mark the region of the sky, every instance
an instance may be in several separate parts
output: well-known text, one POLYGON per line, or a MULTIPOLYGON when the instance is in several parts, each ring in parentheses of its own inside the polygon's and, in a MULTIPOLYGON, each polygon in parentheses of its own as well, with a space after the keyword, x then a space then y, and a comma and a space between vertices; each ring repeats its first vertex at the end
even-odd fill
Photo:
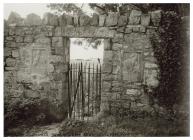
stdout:
MULTIPOLYGON (((44 13, 49 12, 54 12, 52 11, 48 8, 45 6, 49 3, 22 3, 24 4, 20 3, 10 3, 8 4, 4 4, 4 19, 8 19, 9 15, 12 11, 18 13, 21 17, 25 18, 28 14, 33 13, 34 13, 38 15, 42 18, 43 18, 44 13)), ((83 11, 88 14, 93 13, 93 10, 87 5, 89 4, 76 4, 77 6, 82 7, 83 11)))

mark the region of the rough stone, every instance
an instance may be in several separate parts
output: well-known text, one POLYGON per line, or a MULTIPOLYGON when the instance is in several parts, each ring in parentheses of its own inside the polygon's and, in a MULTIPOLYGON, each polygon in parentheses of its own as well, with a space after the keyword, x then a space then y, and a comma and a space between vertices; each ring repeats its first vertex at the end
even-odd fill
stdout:
POLYGON ((118 22, 118 26, 125 26, 127 23, 127 16, 126 16, 120 15, 122 16, 119 16, 118 22))
POLYGON ((142 12, 138 10, 132 10, 129 18, 129 24, 134 25, 141 23, 140 22, 140 20, 142 12))
POLYGON ((104 42, 104 50, 111 50, 110 39, 105 39, 104 42))
POLYGON ((122 44, 114 43, 113 42, 112 49, 113 50, 121 50, 122 48, 122 44))
POLYGON ((158 77, 159 73, 158 70, 147 69, 149 70, 145 70, 144 73, 145 78, 144 79, 146 85, 150 87, 157 87, 159 83, 158 77))
POLYGON ((125 29, 125 33, 131 33, 133 29, 132 26, 127 26, 126 31, 125 29))
POLYGON ((104 56, 103 60, 107 62, 110 61, 112 61, 113 52, 111 51, 104 51, 104 56))
POLYGON ((12 58, 7 58, 6 61, 6 65, 11 67, 16 65, 16 60, 12 58))
POLYGON ((59 46, 62 47, 63 45, 63 38, 61 37, 52 37, 52 46, 57 47, 55 46, 59 46))
POLYGON ((15 39, 16 42, 23 42, 23 37, 21 36, 16 36, 15 39))
POLYGON ((33 37, 31 36, 25 36, 24 38, 24 42, 28 43, 32 43, 33 41, 33 37))
POLYGON ((25 25, 30 25, 28 26, 35 25, 41 25, 42 23, 40 16, 37 15, 33 13, 28 15, 27 15, 26 19, 24 21, 25 25))
POLYGON ((102 68, 102 72, 105 73, 111 73, 112 71, 112 64, 110 63, 104 63, 102 68))
POLYGON ((68 26, 64 28, 63 28, 62 32, 62 36, 73 37, 81 38, 82 37, 95 37, 106 38, 110 38, 114 37, 115 31, 111 30, 110 30, 106 27, 96 27, 92 26, 88 27, 84 26, 86 27, 72 27, 68 26))
POLYGON ((58 25, 58 17, 56 15, 49 13, 45 13, 43 17, 43 24, 47 25, 56 26, 58 25))
POLYGON ((106 15, 99 15, 99 26, 104 26, 105 23, 106 15))
POLYGON ((17 50, 12 50, 12 57, 17 58, 19 57, 19 51, 17 50))
POLYGON ((140 32, 145 33, 146 31, 146 27, 142 26, 140 26, 140 32))
POLYGON ((99 16, 97 14, 93 14, 92 19, 91 17, 90 25, 93 26, 98 26, 99 22, 99 16))
POLYGON ((117 27, 117 32, 124 33, 125 31, 125 27, 119 27, 118 29, 117 27))
POLYGON ((145 26, 149 26, 150 22, 150 15, 148 14, 142 14, 141 17, 141 25, 145 26))
POLYGON ((80 17, 76 16, 72 19, 74 19, 74 25, 77 26, 79 25, 79 18, 80 17))
POLYGON ((154 11, 150 13, 151 15, 151 20, 154 26, 159 26, 161 19, 161 10, 156 10, 158 11, 154 11))
POLYGON ((114 39, 113 37, 112 42, 121 43, 123 42, 123 33, 119 33, 115 34, 114 39))
POLYGON ((106 20, 105 25, 108 26, 116 26, 118 21, 118 14, 116 13, 109 13, 107 17, 106 16, 106 20))
POLYGON ((87 16, 83 15, 85 16, 80 16, 79 19, 80 26, 85 26, 90 25, 90 20, 91 20, 89 16, 87 16))
POLYGON ((59 26, 73 25, 73 17, 65 14, 64 14, 60 16, 59 19, 59 26))
POLYGON ((62 34, 62 28, 60 27, 56 27, 54 31, 54 36, 61 36, 62 34))
POLYGON ((145 62, 145 68, 158 68, 158 65, 154 63, 149 62, 145 62))
POLYGON ((139 32, 140 30, 140 26, 136 25, 138 26, 133 26, 132 28, 133 32, 139 32))

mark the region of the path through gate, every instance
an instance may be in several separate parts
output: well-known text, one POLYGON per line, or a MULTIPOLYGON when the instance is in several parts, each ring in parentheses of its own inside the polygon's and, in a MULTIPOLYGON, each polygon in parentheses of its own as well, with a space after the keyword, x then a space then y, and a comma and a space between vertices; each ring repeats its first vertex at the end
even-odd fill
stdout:
POLYGON ((73 119, 80 120, 88 120, 95 116, 99 111, 100 113, 101 95, 101 89, 102 85, 101 78, 101 65, 97 64, 88 64, 81 62, 82 63, 70 64, 69 62, 68 67, 67 77, 68 85, 68 117, 73 119))

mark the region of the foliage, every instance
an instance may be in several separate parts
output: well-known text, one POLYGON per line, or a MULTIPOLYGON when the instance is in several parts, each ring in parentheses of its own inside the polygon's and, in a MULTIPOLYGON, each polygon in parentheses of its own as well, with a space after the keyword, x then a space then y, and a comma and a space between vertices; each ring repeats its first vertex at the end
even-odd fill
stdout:
POLYGON ((13 99, 5 100, 4 115, 5 128, 5 132, 6 134, 9 130, 10 129, 23 125, 27 125, 29 127, 35 124, 41 125, 42 124, 46 124, 55 121, 54 117, 50 115, 48 110, 42 106, 44 106, 44 104, 48 104, 48 101, 45 99, 35 99, 27 98, 29 99, 24 98, 22 99, 13 99))
POLYGON ((58 135, 56 136, 188 136, 189 134, 187 125, 188 121, 184 120, 177 121, 177 120, 173 121, 164 119, 165 118, 156 117, 150 118, 150 117, 142 119, 139 118, 134 120, 130 118, 126 117, 121 119, 117 122, 115 116, 108 116, 104 118, 102 122, 88 122, 76 120, 65 120, 62 124, 58 135))
POLYGON ((159 32, 161 40, 158 38, 156 38, 156 35, 152 35, 151 39, 153 44, 155 56, 157 58, 160 70, 160 83, 158 87, 153 92, 155 97, 158 98, 159 103, 167 108, 172 108, 173 104, 178 104, 181 99, 183 96, 181 92, 180 91, 181 85, 183 85, 181 80, 182 80, 183 75, 182 70, 184 66, 183 59, 182 57, 184 52, 183 51, 183 46, 180 45, 180 39, 181 21, 180 16, 176 13, 172 11, 167 11, 169 12, 163 12, 162 17, 161 25, 159 29, 159 32))
POLYGON ((77 6, 78 5, 72 3, 70 4, 64 4, 53 3, 49 4, 46 6, 52 10, 55 10, 55 14, 59 15, 63 13, 71 15, 79 15, 84 14, 84 13, 81 8, 77 6))

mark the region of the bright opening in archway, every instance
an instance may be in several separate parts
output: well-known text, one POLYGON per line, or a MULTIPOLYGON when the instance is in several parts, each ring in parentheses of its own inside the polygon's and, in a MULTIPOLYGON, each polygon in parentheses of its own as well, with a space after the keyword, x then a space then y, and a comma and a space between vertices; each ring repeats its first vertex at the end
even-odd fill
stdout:
POLYGON ((87 62, 98 63, 102 64, 103 62, 104 43, 104 39, 85 38, 84 38, 70 38, 70 61, 71 63, 82 62, 87 62))

